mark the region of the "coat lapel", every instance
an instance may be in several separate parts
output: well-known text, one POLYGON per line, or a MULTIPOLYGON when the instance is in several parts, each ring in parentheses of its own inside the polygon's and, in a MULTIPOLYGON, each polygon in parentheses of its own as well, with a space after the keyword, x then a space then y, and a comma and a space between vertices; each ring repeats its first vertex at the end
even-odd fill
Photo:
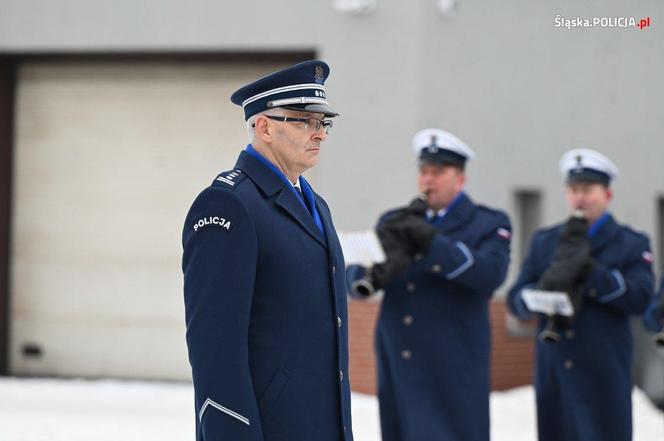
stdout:
POLYGON ((328 247, 331 253, 334 248, 334 244, 330 242, 336 235, 332 222, 331 217, 328 210, 326 205, 319 200, 321 198, 316 193, 314 195, 316 206, 322 222, 328 247), (335 235, 331 234, 335 232, 335 235))
POLYGON ((620 228, 613 216, 609 215, 606 221, 597 232, 591 238, 591 251, 594 256, 603 248, 612 241, 612 239, 620 232, 620 228))
POLYGON ((437 226, 442 233, 447 234, 458 229, 465 227, 473 215, 474 213, 475 205, 465 193, 460 195, 458 200, 450 208, 437 226))
POLYGON ((263 194, 268 198, 276 194, 275 204, 283 210, 311 236, 324 247, 327 247, 326 242, 320 230, 319 230, 310 214, 300 201, 294 192, 287 188, 285 182, 265 165, 246 151, 242 151, 236 164, 236 168, 242 170, 256 185, 263 194))
POLYGON ((327 247, 326 242, 321 232, 316 225, 311 215, 293 193, 292 191, 284 188, 279 194, 276 199, 276 204, 280 206, 285 211, 304 229, 316 240, 325 247, 327 247))

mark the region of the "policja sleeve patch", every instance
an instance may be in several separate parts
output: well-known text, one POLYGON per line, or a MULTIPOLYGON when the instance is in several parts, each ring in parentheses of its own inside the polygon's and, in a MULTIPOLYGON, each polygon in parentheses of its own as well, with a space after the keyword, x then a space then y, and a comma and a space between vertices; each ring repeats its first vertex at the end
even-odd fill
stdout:
POLYGON ((230 231, 231 227, 231 221, 219 216, 208 216, 198 220, 194 223, 193 228, 194 232, 196 232, 202 228, 210 226, 214 226, 230 231))

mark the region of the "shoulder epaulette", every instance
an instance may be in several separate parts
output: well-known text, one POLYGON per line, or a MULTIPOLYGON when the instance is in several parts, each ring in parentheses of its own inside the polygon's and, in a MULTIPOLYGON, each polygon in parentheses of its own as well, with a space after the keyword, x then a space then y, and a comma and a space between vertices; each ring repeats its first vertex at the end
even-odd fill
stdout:
POLYGON ((505 215, 505 212, 499 209, 494 208, 484 205, 480 204, 476 204, 476 208, 480 211, 495 215, 505 215))
POLYGON ((246 177, 242 170, 238 169, 232 170, 220 173, 214 180, 213 185, 221 186, 228 188, 233 188, 246 177))
POLYGON ((643 230, 637 227, 630 225, 622 224, 623 230, 628 233, 635 236, 643 237, 648 238, 648 237, 647 233, 643 230))

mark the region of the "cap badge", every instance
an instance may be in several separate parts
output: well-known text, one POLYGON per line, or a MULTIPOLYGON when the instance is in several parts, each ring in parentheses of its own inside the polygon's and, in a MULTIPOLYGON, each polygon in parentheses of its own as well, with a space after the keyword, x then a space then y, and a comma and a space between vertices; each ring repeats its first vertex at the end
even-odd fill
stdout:
POLYGON ((437 137, 434 135, 431 136, 430 144, 427 148, 427 151, 430 153, 435 153, 438 151, 437 142, 437 137))
POLYGON ((316 65, 314 71, 314 77, 316 82, 318 83, 322 83, 324 79, 324 71, 322 66, 320 65, 316 65))
POLYGON ((582 157, 581 155, 577 155, 575 158, 576 161, 575 172, 581 172, 583 168, 582 161, 582 157))

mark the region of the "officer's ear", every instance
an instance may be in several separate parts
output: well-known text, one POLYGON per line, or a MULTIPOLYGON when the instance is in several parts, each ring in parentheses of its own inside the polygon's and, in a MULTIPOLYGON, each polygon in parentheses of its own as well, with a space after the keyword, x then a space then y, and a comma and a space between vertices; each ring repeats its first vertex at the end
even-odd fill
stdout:
POLYGON ((456 168, 457 176, 457 181, 459 188, 463 188, 466 182, 466 176, 465 172, 463 168, 458 167, 456 168))
POLYGON ((269 119, 262 115, 258 115, 254 122, 254 126, 255 138, 257 138, 263 142, 271 142, 273 134, 272 132, 272 128, 269 122, 269 119))
POLYGON ((607 186, 605 188, 607 200, 608 201, 610 202, 612 200, 613 196, 613 192, 611 187, 607 186))
POLYGON ((460 174, 459 178, 462 186, 465 185, 466 181, 466 175, 463 169, 461 169, 459 173, 460 174))

